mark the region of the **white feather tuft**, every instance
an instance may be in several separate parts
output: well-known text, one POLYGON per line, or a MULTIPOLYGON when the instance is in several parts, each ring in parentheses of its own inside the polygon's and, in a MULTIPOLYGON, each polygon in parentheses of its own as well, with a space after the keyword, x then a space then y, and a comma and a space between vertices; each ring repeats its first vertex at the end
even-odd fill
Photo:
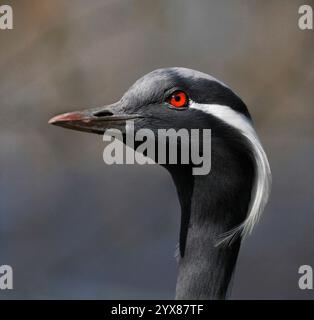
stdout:
POLYGON ((192 102, 190 106, 192 108, 197 109, 214 116, 236 129, 246 138, 253 154, 254 158, 255 175, 247 217, 242 224, 231 230, 221 235, 220 239, 217 243, 217 245, 231 243, 238 235, 244 237, 250 234, 258 221, 268 201, 271 189, 272 178, 268 159, 250 119, 239 113, 227 106, 212 104, 200 104, 192 102))

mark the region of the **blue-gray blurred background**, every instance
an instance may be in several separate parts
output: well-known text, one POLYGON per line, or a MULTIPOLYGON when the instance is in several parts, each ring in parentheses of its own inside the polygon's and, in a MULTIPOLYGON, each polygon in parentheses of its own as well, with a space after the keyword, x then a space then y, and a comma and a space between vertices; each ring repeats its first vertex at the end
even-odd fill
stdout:
POLYGON ((104 144, 99 136, 64 130, 47 124, 49 117, 62 112, 115 102, 137 78, 157 67, 183 66, 209 73, 229 84, 246 102, 255 120, 257 130, 269 156, 274 180, 271 201, 254 233, 243 244, 233 283, 232 299, 313 299, 314 291, 303 291, 298 288, 298 267, 303 264, 314 265, 314 150, 313 143, 314 59, 314 31, 301 31, 298 27, 298 8, 305 1, 219 0, 214 1, 162 0, 90 0, 28 0, 24 1, 1 1, 0 4, 11 4, 14 12, 14 30, 0 32, 0 264, 10 264, 14 271, 14 291, 0 291, 0 298, 62 298, 133 298, 173 298, 176 278, 176 263, 173 257, 179 230, 179 205, 172 180, 165 170, 157 166, 106 166, 102 159, 104 144))

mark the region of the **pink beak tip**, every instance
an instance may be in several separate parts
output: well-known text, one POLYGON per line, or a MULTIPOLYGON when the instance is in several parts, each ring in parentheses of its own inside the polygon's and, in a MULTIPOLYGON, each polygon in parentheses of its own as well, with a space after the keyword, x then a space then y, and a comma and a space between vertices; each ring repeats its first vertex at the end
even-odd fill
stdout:
POLYGON ((84 118, 82 114, 78 112, 69 112, 71 113, 66 113, 59 115, 56 116, 52 118, 47 122, 50 124, 55 124, 59 122, 73 121, 77 120, 81 120, 84 118))

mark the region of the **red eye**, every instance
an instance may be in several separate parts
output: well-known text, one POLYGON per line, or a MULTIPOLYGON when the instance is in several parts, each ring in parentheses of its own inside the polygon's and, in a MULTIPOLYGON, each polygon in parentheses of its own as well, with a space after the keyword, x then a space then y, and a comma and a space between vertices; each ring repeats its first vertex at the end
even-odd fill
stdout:
POLYGON ((185 92, 181 91, 175 91, 167 98, 167 102, 173 106, 173 107, 180 108, 186 107, 186 106, 188 102, 188 98, 185 92))

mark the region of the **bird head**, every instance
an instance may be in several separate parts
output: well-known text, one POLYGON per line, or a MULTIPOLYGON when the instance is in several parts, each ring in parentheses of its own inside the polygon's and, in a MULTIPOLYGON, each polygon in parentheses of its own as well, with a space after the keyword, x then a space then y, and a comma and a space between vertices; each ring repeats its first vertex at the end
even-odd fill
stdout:
POLYGON ((211 119, 211 128, 221 124, 211 117, 210 110, 205 110, 202 106, 217 104, 227 106, 245 117, 251 118, 245 105, 237 95, 233 93, 231 89, 221 82, 214 78, 204 73, 186 68, 166 68, 162 69, 158 69, 147 74, 138 80, 129 88, 118 102, 100 107, 62 114, 53 118, 48 122, 54 125, 76 130, 102 134, 108 129, 116 128, 125 132, 125 125, 127 120, 133 120, 135 124, 135 130, 142 128, 149 128, 154 131, 161 128, 188 129, 197 128, 199 129, 208 128, 208 123, 211 119))
POLYGON ((164 68, 150 72, 138 80, 129 88, 118 102, 106 106, 61 114, 51 119, 49 123, 66 128, 93 133, 102 134, 108 129, 119 129, 123 134, 127 133, 127 122, 132 120, 134 124, 134 131, 148 128, 157 134, 158 129, 163 128, 167 129, 172 128, 176 130, 183 129, 211 129, 213 142, 212 147, 212 152, 218 152, 221 144, 228 145, 232 150, 244 152, 251 158, 255 169, 255 176, 252 188, 252 196, 246 220, 236 229, 232 231, 231 236, 239 232, 245 234, 250 233, 254 225, 257 221, 266 203, 270 189, 271 177, 267 158, 255 131, 247 108, 243 101, 226 85, 208 74, 185 68, 164 68))
MULTIPOLYGON (((205 73, 184 68, 165 68, 153 71, 139 79, 129 88, 118 102, 106 106, 61 114, 51 119, 49 123, 66 128, 100 134, 104 133, 109 129, 118 129, 125 135, 128 129, 126 125, 128 121, 133 121, 135 134, 139 129, 150 129, 154 134, 157 142, 159 129, 173 129, 177 131, 181 129, 213 129, 213 136, 225 135, 225 130, 221 129, 224 124, 220 119, 212 115, 210 111, 223 112, 222 108, 214 109, 213 105, 218 105, 227 106, 250 121, 250 116, 245 105, 237 95, 223 83, 205 73), (208 105, 212 105, 209 109, 208 105)), ((200 135, 200 153, 203 145, 202 135, 200 135)), ((183 140, 178 140, 179 147, 183 147, 183 140)), ((136 147, 139 142, 134 142, 136 147)), ((227 134, 231 131, 229 127, 227 134)), ((187 143, 191 143, 190 139, 187 143)))

